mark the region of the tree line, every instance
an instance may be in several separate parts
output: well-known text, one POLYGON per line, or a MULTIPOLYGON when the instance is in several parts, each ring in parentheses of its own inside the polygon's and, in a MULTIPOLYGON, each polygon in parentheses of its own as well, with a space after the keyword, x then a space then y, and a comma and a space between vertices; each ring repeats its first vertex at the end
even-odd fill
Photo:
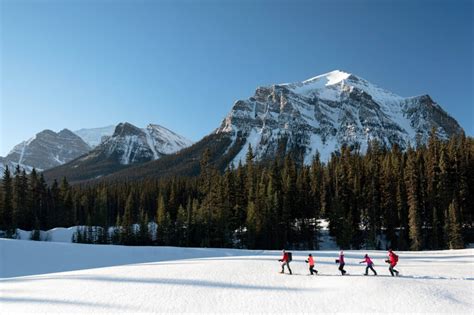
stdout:
POLYGON ((329 232, 341 248, 365 248, 409 250, 460 248, 473 241, 473 217, 474 143, 472 138, 460 135, 447 140, 439 140, 433 131, 427 143, 402 151, 396 144, 389 149, 372 140, 364 156, 353 148, 344 146, 326 163, 321 162, 317 153, 310 165, 304 165, 298 154, 290 154, 264 162, 257 162, 250 146, 244 164, 229 167, 222 173, 211 164, 209 150, 201 156, 199 177, 175 177, 151 180, 103 182, 97 184, 69 185, 66 178, 48 185, 42 176, 34 170, 28 175, 18 167, 12 174, 8 168, 4 172, 0 188, 0 227, 6 237, 14 237, 16 228, 37 231, 58 227, 83 226, 76 234, 75 241, 89 243, 107 243, 131 245, 160 245, 278 249, 284 248, 303 249, 319 249, 319 227, 316 220, 323 218, 329 220, 329 232))

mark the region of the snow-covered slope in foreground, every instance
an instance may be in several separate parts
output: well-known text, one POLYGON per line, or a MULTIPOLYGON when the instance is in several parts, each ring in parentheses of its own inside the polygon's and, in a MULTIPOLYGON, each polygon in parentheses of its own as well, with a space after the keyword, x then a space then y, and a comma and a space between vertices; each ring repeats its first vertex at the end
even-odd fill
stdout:
POLYGON ((49 265, 51 269, 67 268, 73 260, 77 269, 82 264, 86 267, 106 262, 121 263, 143 261, 147 263, 19 277, 0 279, 0 312, 7 314, 22 312, 42 313, 59 312, 103 313, 172 312, 255 312, 276 313, 301 312, 310 313, 331 312, 410 312, 472 313, 474 306, 472 298, 474 282, 473 268, 474 250, 423 252, 400 252, 399 269, 404 277, 393 278, 388 276, 387 266, 383 262, 385 252, 368 252, 374 259, 379 276, 362 276, 364 267, 358 264, 365 251, 346 251, 348 276, 339 276, 334 261, 337 252, 329 251, 313 252, 320 275, 309 276, 304 262, 307 252, 294 252, 293 276, 279 274, 278 260, 280 253, 273 251, 245 251, 220 249, 191 249, 164 247, 128 247, 66 244, 0 240, 2 264, 6 270, 27 270, 35 265, 49 265))

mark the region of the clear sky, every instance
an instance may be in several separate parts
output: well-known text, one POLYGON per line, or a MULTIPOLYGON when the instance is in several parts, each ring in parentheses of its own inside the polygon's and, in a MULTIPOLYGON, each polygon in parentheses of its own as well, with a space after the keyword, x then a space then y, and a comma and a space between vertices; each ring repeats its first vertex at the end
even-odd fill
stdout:
POLYGON ((4 155, 16 144, 47 128, 53 130, 98 127, 125 121, 141 126, 151 122, 163 125, 193 140, 198 140, 218 126, 236 100, 251 96, 257 86, 302 80, 336 69, 353 73, 402 96, 429 94, 449 113, 456 118, 470 136, 474 135, 473 58, 473 1, 431 1, 427 0, 413 1, 289 1, 190 1, 34 0, 0 0, 1 53, 0 110, 0 155, 4 155))

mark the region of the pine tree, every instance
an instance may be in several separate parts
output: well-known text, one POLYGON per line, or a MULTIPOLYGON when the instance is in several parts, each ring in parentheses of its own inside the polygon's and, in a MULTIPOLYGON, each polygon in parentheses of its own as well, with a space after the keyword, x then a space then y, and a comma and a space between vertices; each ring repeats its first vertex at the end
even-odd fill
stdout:
POLYGON ((239 161, 239 165, 236 171, 234 190, 235 188, 235 203, 233 207, 234 218, 232 226, 234 231, 237 231, 237 235, 242 235, 244 226, 246 221, 246 212, 247 200, 248 196, 246 192, 246 180, 245 169, 239 161))
POLYGON ((157 243, 160 245, 169 245, 170 233, 170 229, 171 221, 169 213, 166 208, 166 207, 163 195, 160 193, 158 200, 157 212, 156 216, 157 226, 157 243))
POLYGON ((0 213, 0 229, 5 230, 7 238, 12 237, 14 233, 14 229, 12 220, 13 210, 13 191, 11 174, 9 170, 8 166, 6 166, 4 171, 2 183, 3 193, 3 206, 2 213, 0 213))
POLYGON ((384 160, 383 164, 382 177, 381 187, 382 191, 381 195, 382 199, 382 205, 384 222, 385 232, 386 236, 391 248, 396 248, 397 239, 395 235, 395 228, 397 220, 397 211, 396 198, 394 198, 397 189, 396 184, 395 176, 393 172, 394 171, 394 167, 391 156, 387 155, 384 160))
POLYGON ((184 234, 185 232, 184 240, 185 238, 184 246, 188 247, 191 246, 191 238, 193 231, 193 208, 191 198, 189 195, 186 206, 186 212, 185 229, 184 234))
POLYGON ((118 212, 116 217, 114 229, 112 237, 112 243, 115 244, 121 244, 121 241, 123 237, 123 230, 122 226, 121 217, 120 213, 118 212))
POLYGON ((426 156, 427 164, 426 162, 427 174, 427 208, 431 210, 431 222, 427 222, 431 227, 428 239, 430 244, 430 248, 434 249, 438 249, 442 247, 443 240, 442 233, 443 221, 444 219, 440 210, 440 198, 439 189, 440 173, 441 171, 439 166, 440 154, 440 143, 437 137, 435 128, 432 128, 428 143, 428 149, 426 153, 427 157, 426 156))
POLYGON ((297 194, 296 184, 297 174, 296 165, 292 159, 288 155, 285 159, 283 168, 282 173, 282 190, 283 198, 282 202, 281 215, 279 215, 280 221, 278 225, 279 227, 279 234, 281 239, 281 243, 284 247, 288 247, 292 243, 293 239, 292 228, 292 221, 294 218, 294 210, 296 199, 296 192, 297 194))
POLYGON ((135 241, 135 232, 133 224, 134 224, 133 217, 132 218, 134 206, 134 197, 132 192, 130 192, 127 198, 126 204, 123 216, 121 221, 123 230, 121 241, 122 244, 127 245, 132 245, 135 241))
MULTIPOLYGON (((111 223, 109 216, 109 199, 108 192, 106 187, 102 187, 96 191, 97 195, 94 205, 94 221, 98 224, 102 225, 103 228, 108 228, 111 223)), ((71 196, 73 192, 67 191, 64 199, 64 203, 66 208, 73 208, 73 204, 71 196), (71 199, 69 202, 69 197, 71 199)), ((73 216, 72 212, 68 213, 72 218, 73 216)))
POLYGON ((419 178, 417 161, 415 152, 410 149, 409 148, 407 164, 407 168, 405 173, 406 177, 407 194, 408 204, 409 233, 409 237, 411 242, 410 250, 421 250, 422 246, 421 231, 421 224, 419 216, 420 215, 419 196, 419 178))
POLYGON ((187 244, 187 230, 189 227, 187 224, 187 214, 188 216, 186 209, 180 204, 178 208, 177 216, 175 226, 176 231, 175 233, 177 237, 177 245, 180 246, 186 246, 187 244))
POLYGON ((18 164, 15 171, 15 176, 13 180, 13 211, 12 224, 14 227, 25 228, 25 220, 28 215, 27 194, 28 185, 28 181, 25 172, 20 169, 18 164))
POLYGON ((247 207, 247 212, 246 219, 247 217, 246 228, 246 240, 247 248, 254 249, 256 248, 257 242, 257 226, 256 228, 257 215, 254 202, 253 201, 249 201, 247 207))
POLYGON ((377 235, 379 234, 381 225, 381 187, 380 183, 381 177, 381 165, 380 161, 382 154, 382 150, 378 141, 374 140, 369 143, 366 156, 367 164, 367 176, 370 181, 366 191, 367 205, 367 219, 369 231, 369 235, 367 241, 368 246, 371 248, 378 248, 377 235))
POLYGON ((459 211, 456 200, 453 200, 450 204, 448 210, 447 230, 446 232, 447 238, 447 243, 450 249, 460 249, 464 247, 464 244, 461 233, 461 229, 459 221, 459 211))
POLYGON ((41 240, 41 238, 40 224, 39 220, 37 216, 34 221, 34 228, 31 233, 30 238, 30 240, 39 241, 41 240))
POLYGON ((92 219, 90 214, 87 215, 85 230, 84 242, 89 244, 93 244, 97 242, 97 234, 95 229, 96 228, 92 226, 92 219))
POLYGON ((150 237, 148 224, 149 224, 148 216, 145 210, 142 208, 139 213, 139 231, 138 235, 137 244, 142 245, 148 245, 150 242, 150 237))

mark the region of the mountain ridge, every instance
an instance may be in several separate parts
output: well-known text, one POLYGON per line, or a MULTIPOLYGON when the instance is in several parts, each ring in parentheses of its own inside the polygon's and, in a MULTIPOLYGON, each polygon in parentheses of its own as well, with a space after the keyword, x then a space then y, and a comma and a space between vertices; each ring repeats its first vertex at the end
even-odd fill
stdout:
POLYGON ((39 132, 29 139, 18 144, 4 157, 0 158, 0 167, 3 171, 7 165, 12 170, 18 165, 23 169, 29 173, 34 167, 40 171, 66 163, 87 152, 90 150, 89 145, 73 132, 68 129, 63 129, 58 132, 46 129, 39 132))
MULTIPOLYGON (((303 163, 309 164, 317 153, 324 163, 344 145, 364 153, 370 141, 377 140, 383 145, 389 147, 396 144, 403 149, 420 141, 426 142, 433 127, 442 139, 464 132, 457 122, 427 94, 409 97, 403 97, 395 94, 353 74, 336 70, 300 82, 277 84, 269 86, 257 87, 254 94, 247 99, 236 101, 227 115, 216 129, 199 141, 175 153, 168 154, 159 159, 114 170, 103 177, 112 180, 145 178, 184 175, 191 176, 199 174, 199 161, 204 151, 209 148, 211 162, 219 169, 244 162, 250 145, 257 160, 271 160, 290 152, 301 158, 303 163)), ((94 178, 82 176, 76 177, 72 176, 71 181, 86 181, 94 178)), ((61 173, 59 168, 56 176, 69 173, 61 173)))
POLYGON ((124 122, 117 125, 112 135, 107 137, 97 146, 87 153, 66 164, 57 167, 44 172, 46 179, 59 178, 65 176, 74 181, 97 179, 123 169, 136 165, 159 159, 167 155, 172 154, 191 145, 191 141, 158 124, 149 124, 144 128, 140 128, 128 122, 124 122))
MULTIPOLYGON (((309 163, 318 149, 322 160, 328 160, 332 152, 339 150, 342 145, 359 146, 364 153, 370 140, 377 139, 389 147, 395 143, 406 149, 409 143, 416 144, 416 136, 421 136, 423 141, 427 140, 431 127, 436 127, 442 139, 463 131, 458 123, 451 117, 427 94, 405 98, 377 86, 355 75, 337 70, 299 82, 293 83, 276 84, 269 87, 258 87, 253 96, 245 100, 238 100, 215 133, 228 133, 234 138, 240 132, 255 149, 256 157, 264 157, 275 153, 276 145, 279 138, 288 137, 291 145, 305 147, 305 163, 309 163)), ((246 154, 246 145, 243 150, 233 162, 242 162, 246 154)))

